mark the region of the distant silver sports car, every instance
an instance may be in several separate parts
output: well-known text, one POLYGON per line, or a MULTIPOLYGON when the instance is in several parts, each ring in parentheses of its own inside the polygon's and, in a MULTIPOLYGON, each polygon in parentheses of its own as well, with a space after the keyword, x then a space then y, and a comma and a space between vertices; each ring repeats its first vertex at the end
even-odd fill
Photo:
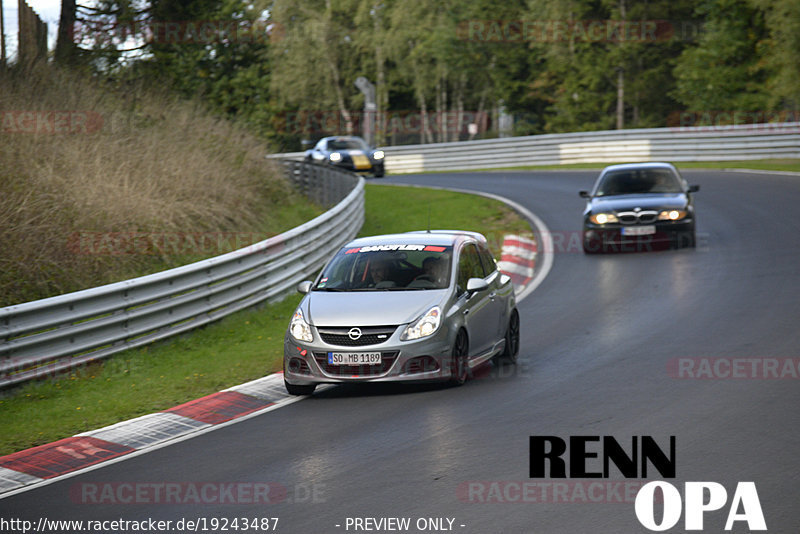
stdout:
POLYGON ((519 348, 519 320, 513 286, 509 277, 500 272, 482 234, 459 231, 433 231, 377 236, 357 239, 345 245, 323 269, 316 280, 299 283, 297 290, 305 295, 291 320, 284 342, 284 378, 287 391, 294 395, 310 395, 319 383, 409 381, 449 381, 463 385, 473 368, 492 358, 515 361, 519 348))
POLYGON ((306 151, 305 157, 306 161, 332 165, 350 170, 358 173, 371 172, 377 179, 384 176, 384 166, 385 154, 383 150, 370 147, 360 136, 333 136, 323 138, 310 150, 306 151))

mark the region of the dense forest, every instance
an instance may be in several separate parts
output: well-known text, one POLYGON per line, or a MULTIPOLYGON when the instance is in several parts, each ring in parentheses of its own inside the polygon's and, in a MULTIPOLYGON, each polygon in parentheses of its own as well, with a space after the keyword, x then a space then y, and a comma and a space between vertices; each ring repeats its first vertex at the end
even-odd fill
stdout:
POLYGON ((117 84, 150 83, 167 84, 186 97, 200 97, 215 112, 242 122, 272 143, 274 150, 298 150, 302 142, 327 134, 360 132, 365 97, 353 82, 362 75, 376 85, 377 144, 444 141, 495 136, 614 129, 795 120, 800 98, 800 5, 797 0, 538 0, 498 2, 491 0, 252 0, 100 0, 89 7, 64 0, 55 60, 117 84))

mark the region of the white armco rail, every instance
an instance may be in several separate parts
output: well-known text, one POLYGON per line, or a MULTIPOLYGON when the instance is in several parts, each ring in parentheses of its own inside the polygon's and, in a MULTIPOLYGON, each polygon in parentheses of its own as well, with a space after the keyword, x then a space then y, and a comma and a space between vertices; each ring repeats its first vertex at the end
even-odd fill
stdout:
MULTIPOLYGON (((554 165, 578 163, 614 163, 646 161, 727 161, 784 158, 800 158, 800 122, 733 126, 657 128, 541 135, 446 143, 384 147, 386 172, 395 173, 503 168, 537 165, 554 165)), ((305 153, 297 152, 278 156, 293 159, 302 159, 305 153)))

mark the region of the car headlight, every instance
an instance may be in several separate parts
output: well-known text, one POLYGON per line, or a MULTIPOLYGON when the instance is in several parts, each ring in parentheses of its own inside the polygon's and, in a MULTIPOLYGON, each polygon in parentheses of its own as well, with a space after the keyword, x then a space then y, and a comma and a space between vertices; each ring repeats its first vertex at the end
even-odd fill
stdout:
POLYGON ((601 224, 599 225, 610 223, 614 223, 618 222, 618 218, 614 214, 610 213, 598 213, 590 216, 589 220, 595 224, 601 224))
POLYGON ((332 152, 329 157, 331 162, 337 162, 341 161, 342 157, 341 153, 337 152, 332 152))
POLYGON ((289 330, 292 337, 299 341, 309 342, 313 342, 313 336, 310 325, 305 320, 302 312, 299 308, 293 316, 291 321, 289 330))
POLYGON ((404 341, 417 339, 429 336, 435 333, 438 329, 441 323, 441 310, 438 306, 434 306, 421 317, 417 320, 409 325, 402 334, 400 339, 404 341))
POLYGON ((689 213, 685 210, 664 210, 659 213, 658 220, 676 221, 685 218, 689 213))
POLYGON ((373 154, 373 158, 376 160, 384 159, 385 155, 384 151, 380 150, 376 150, 373 154))

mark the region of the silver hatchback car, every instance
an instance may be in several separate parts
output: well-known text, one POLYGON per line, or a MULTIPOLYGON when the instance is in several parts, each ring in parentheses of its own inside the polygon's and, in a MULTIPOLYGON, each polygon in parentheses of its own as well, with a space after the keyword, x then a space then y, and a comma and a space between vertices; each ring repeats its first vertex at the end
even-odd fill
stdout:
POLYGON ((293 395, 310 395, 319 383, 426 381, 449 381, 462 385, 475 367, 491 359, 515 362, 519 347, 519 321, 513 285, 509 277, 499 271, 484 236, 474 232, 437 230, 360 238, 347 243, 325 266, 314 282, 308 281, 298 284, 298 291, 305 295, 291 320, 284 342, 284 378, 287 391, 293 395))

